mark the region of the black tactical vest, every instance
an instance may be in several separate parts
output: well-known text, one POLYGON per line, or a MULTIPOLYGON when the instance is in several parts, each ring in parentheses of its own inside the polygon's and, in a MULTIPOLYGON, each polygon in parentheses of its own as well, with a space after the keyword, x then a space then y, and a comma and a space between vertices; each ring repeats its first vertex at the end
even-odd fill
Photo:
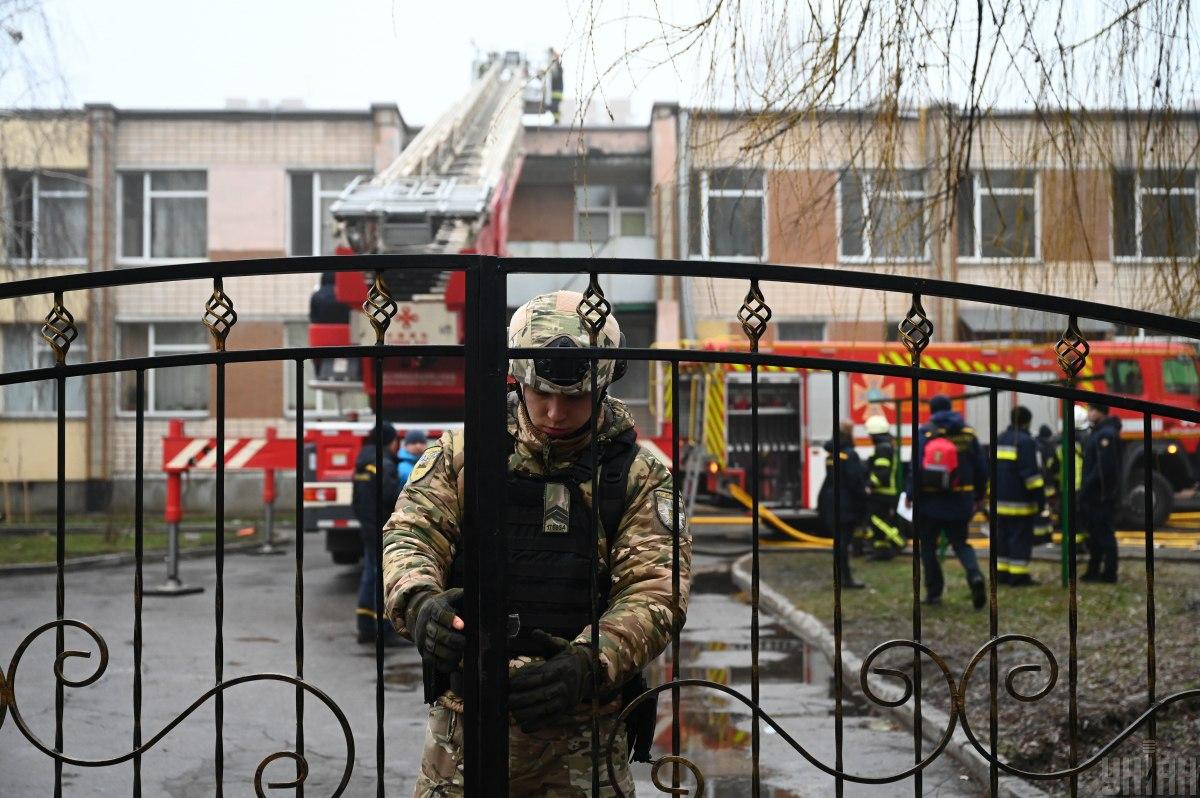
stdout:
MULTIPOLYGON (((593 540, 591 512, 579 487, 592 481, 593 471, 590 447, 571 468, 543 476, 510 472, 506 483, 507 495, 503 519, 507 542, 507 615, 518 617, 519 631, 509 645, 510 654, 519 654, 531 631, 536 628, 570 641, 592 622, 593 614, 590 606, 593 540), (564 493, 569 499, 569 511, 565 513, 553 497, 564 493)), ((628 472, 637 452, 636 433, 631 429, 596 450, 601 465, 597 504, 610 555, 624 511, 628 472)), ((451 566, 452 587, 463 587, 465 563, 460 546, 451 566)), ((597 584, 599 614, 608 606, 610 579, 600 578, 597 584)), ((510 453, 516 442, 510 438, 510 453)))

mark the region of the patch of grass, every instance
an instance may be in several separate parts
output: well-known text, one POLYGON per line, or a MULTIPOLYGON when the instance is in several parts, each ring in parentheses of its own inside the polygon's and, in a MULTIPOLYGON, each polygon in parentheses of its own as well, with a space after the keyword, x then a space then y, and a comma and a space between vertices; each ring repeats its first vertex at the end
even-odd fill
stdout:
MULTIPOLYGON (((0 564, 54 563, 56 559, 56 535, 52 532, 41 532, 30 534, 13 534, 0 531, 0 564)), ((133 553, 135 541, 132 531, 109 534, 98 532, 68 532, 66 539, 66 559, 79 557, 118 553, 133 553)), ((180 548, 184 549, 214 546, 216 537, 212 530, 206 532, 181 531, 180 536, 180 548)), ((146 559, 161 555, 167 548, 167 535, 165 531, 148 531, 144 533, 143 542, 146 559)), ((239 537, 236 530, 226 530, 225 537, 227 544, 253 538, 239 537)))
MULTIPOLYGON (((1043 772, 1069 767, 1069 593, 1060 586, 1058 563, 1034 562, 1032 575, 1042 584, 1025 588, 997 587, 997 632, 1028 635, 1044 643, 1056 658, 1059 669, 1056 687, 1037 702, 1019 702, 1005 690, 1005 677, 1014 666, 1031 663, 1040 669, 1015 676, 1014 688, 1029 696, 1045 687, 1050 665, 1032 644, 1013 642, 999 648, 998 688, 999 752, 1003 760, 1028 771, 1043 772)), ((1144 562, 1124 559, 1117 585, 1079 583, 1077 607, 1078 756, 1084 759, 1132 723, 1147 708, 1147 594, 1144 562)), ((1200 562, 1157 562, 1155 568, 1156 697, 1200 686, 1200 673, 1195 658, 1200 636, 1200 562)), ((885 563, 853 562, 855 576, 868 584, 868 590, 842 591, 844 645, 862 658, 886 640, 913 638, 913 591, 911 558, 905 557, 885 563)), ((946 582, 942 606, 922 606, 922 640, 943 658, 957 684, 970 660, 989 640, 989 611, 973 611, 963 570, 951 554, 943 564, 946 582)), ((805 552, 778 552, 762 558, 762 579, 803 609, 833 626, 832 561, 830 555, 805 552)), ((1188 755, 1200 749, 1200 700, 1182 702, 1157 716, 1160 750, 1188 755)), ((976 667, 964 699, 971 726, 986 746, 989 714, 989 659, 986 654, 976 667)), ((944 711, 949 708, 949 691, 935 663, 922 656, 921 669, 925 699, 944 711)), ((911 648, 886 654, 875 664, 913 672, 911 648)), ((1140 757, 1145 725, 1114 751, 1114 756, 1140 757)), ((1081 776, 1080 794, 1094 794, 1100 783, 1098 767, 1081 776)), ((1043 788, 1066 789, 1067 783, 1042 782, 1043 788)))

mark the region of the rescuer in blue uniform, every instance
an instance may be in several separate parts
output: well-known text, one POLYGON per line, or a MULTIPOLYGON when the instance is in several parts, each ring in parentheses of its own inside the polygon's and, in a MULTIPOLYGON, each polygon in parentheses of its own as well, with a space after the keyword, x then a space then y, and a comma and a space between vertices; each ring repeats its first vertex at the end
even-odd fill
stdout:
MULTIPOLYGON (((356 613, 358 643, 372 643, 376 638, 377 615, 375 609, 375 601, 378 588, 377 558, 382 524, 376 512, 376 484, 382 481, 382 502, 385 519, 396 505, 401 488, 397 475, 397 453, 401 444, 391 423, 381 423, 377 430, 373 430, 362 446, 356 462, 352 488, 352 509, 359 523, 363 550, 362 567, 356 613), (376 439, 382 442, 382 472, 376 470, 376 439)), ((385 647, 401 646, 405 642, 388 622, 382 625, 385 647)))
POLYGON ((1087 529, 1089 560, 1082 581, 1117 583, 1118 555, 1114 523, 1119 492, 1119 456, 1121 420, 1109 415, 1108 407, 1098 404, 1089 404, 1088 416, 1093 428, 1083 447, 1083 472, 1077 505, 1083 525, 1087 529))
MULTIPOLYGON (((986 601, 985 582, 974 551, 967 541, 970 520, 982 506, 987 487, 987 468, 979 443, 973 429, 966 425, 962 415, 954 410, 948 397, 939 394, 930 400, 931 418, 920 427, 912 462, 921 464, 922 472, 920 516, 916 532, 919 538, 926 588, 925 604, 941 604, 944 579, 937 553, 938 538, 944 535, 964 568, 974 608, 981 609, 986 601), (926 449, 938 439, 945 439, 954 445, 957 463, 947 481, 940 485, 933 484, 937 475, 925 458, 926 449)), ((912 468, 908 479, 907 492, 911 498, 918 486, 912 484, 916 468, 912 468)))
POLYGON ((998 582, 1015 587, 1037 584, 1030 576, 1030 563, 1035 523, 1045 504, 1045 482, 1037 444, 1028 432, 1033 414, 1024 406, 1015 406, 1010 415, 1011 424, 999 437, 996 443, 997 468, 996 497, 997 518, 993 519, 995 552, 998 582))

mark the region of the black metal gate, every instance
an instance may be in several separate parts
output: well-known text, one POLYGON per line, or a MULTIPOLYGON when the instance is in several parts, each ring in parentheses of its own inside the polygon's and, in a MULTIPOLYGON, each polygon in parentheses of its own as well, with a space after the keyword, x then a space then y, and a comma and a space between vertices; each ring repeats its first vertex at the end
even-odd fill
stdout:
MULTIPOLYGON (((1200 323, 1132 310, 1038 294, 882 274, 744 263, 503 259, 475 256, 377 256, 244 261, 130 269, 15 282, 0 286, 0 299, 49 300, 43 335, 55 354, 55 366, 0 375, 0 385, 52 380, 57 388, 57 569, 55 616, 25 635, 0 678, 0 727, 7 721, 54 764, 57 795, 61 793, 63 765, 86 768, 128 766, 134 770, 134 795, 140 795, 142 758, 193 712, 210 701, 215 715, 213 754, 217 795, 222 794, 224 695, 241 684, 275 681, 295 689, 295 747, 264 758, 253 777, 254 790, 291 789, 302 795, 309 770, 305 742, 306 707, 314 699, 328 709, 345 736, 345 765, 333 795, 343 795, 351 781, 355 747, 348 718, 328 695, 305 678, 304 536, 295 539, 295 664, 293 673, 227 676, 223 634, 225 371, 229 363, 295 362, 296 396, 303 396, 303 362, 318 357, 375 358, 376 404, 383 393, 383 357, 430 355, 465 358, 467 389, 465 524, 476 532, 464 549, 466 562, 468 651, 465 661, 465 776, 468 796, 504 795, 508 759, 505 542, 492 508, 503 505, 506 360, 532 351, 506 348, 507 276, 516 273, 584 273, 592 278, 579 310, 592 330, 599 331, 612 308, 599 288, 599 272, 742 281, 747 290, 738 317, 747 339, 745 352, 627 348, 623 359, 665 362, 676 386, 681 362, 739 363, 749 367, 751 396, 749 492, 755 501, 751 512, 752 584, 750 592, 751 694, 704 679, 679 679, 679 630, 672 631, 673 680, 652 687, 624 711, 660 692, 669 696, 673 725, 670 748, 653 765, 653 782, 664 793, 702 795, 704 773, 680 754, 679 709, 682 691, 718 690, 751 710, 751 792, 758 796, 762 729, 766 727, 834 781, 838 795, 846 782, 884 785, 912 777, 916 796, 923 794, 922 770, 944 752, 958 726, 989 764, 989 792, 997 793, 1001 773, 1061 784, 1075 795, 1079 778, 1143 726, 1151 794, 1162 794, 1156 779, 1156 719, 1166 708, 1183 702, 1195 709, 1200 684, 1162 687, 1156 682, 1155 535, 1152 508, 1152 469, 1145 468, 1145 566, 1146 700, 1143 714, 1096 750, 1082 750, 1079 733, 1077 579, 1074 534, 1063 536, 1069 563, 1066 661, 1069 767, 1052 772, 1025 772, 998 757, 999 650, 1005 646, 1028 646, 1036 656, 1003 674, 1003 687, 1016 701, 1037 702, 1056 688, 1060 677, 1059 655, 1033 636, 1000 632, 995 557, 989 557, 988 637, 958 674, 923 640, 920 542, 913 539, 910 638, 881 641, 864 659, 858 683, 863 694, 879 706, 915 705, 912 765, 899 773, 861 776, 853 750, 845 750, 842 713, 846 687, 841 667, 834 667, 835 738, 833 762, 820 760, 759 707, 759 369, 782 367, 904 378, 911 387, 912 440, 918 440, 918 404, 922 380, 980 388, 988 398, 991 441, 997 440, 997 395, 1013 390, 1067 403, 1097 400, 1141 415, 1145 462, 1151 462, 1153 418, 1172 418, 1200 425, 1200 412, 1077 388, 1075 382, 1090 353, 1076 320, 1083 317, 1200 342, 1200 323), (213 685, 166 725, 147 734, 142 728, 143 469, 146 373, 154 368, 207 365, 215 371, 217 462, 213 685), (68 613, 65 571, 66 505, 66 378, 132 372, 136 388, 135 576, 132 590, 134 682, 131 700, 132 748, 122 755, 98 760, 69 755, 64 737, 64 695, 101 680, 108 662, 106 637, 88 624, 85 607, 68 613), (376 276, 364 310, 376 331, 376 345, 226 351, 226 338, 236 332, 237 315, 222 278, 363 270, 376 276), (212 280, 213 292, 202 312, 214 344, 211 352, 66 364, 78 328, 63 298, 70 292, 182 280, 212 280), (759 343, 771 320, 770 283, 794 283, 893 292, 911 299, 899 329, 911 365, 790 357, 760 351, 759 343), (1064 332, 1052 351, 1064 374, 1060 384, 1030 383, 992 374, 939 372, 922 366, 921 355, 936 333, 920 302, 924 295, 1045 311, 1062 316, 1064 332), (466 340, 462 346, 391 346, 382 341, 396 307, 380 275, 386 270, 434 267, 467 272, 466 340), (56 638, 54 741, 40 739, 22 713, 18 667, 31 642, 52 630, 56 638), (949 696, 947 728, 928 746, 920 708, 925 694, 922 657, 932 663, 949 696), (986 665, 989 697, 987 729, 972 727, 965 697, 979 667, 986 665), (265 784, 264 770, 279 758, 294 763, 295 777, 265 784), (71 627, 90 636, 95 651, 65 651, 64 634, 71 627), (93 671, 85 678, 67 679, 64 660, 94 656, 93 671), (912 653, 911 675, 881 660, 901 648, 912 653), (900 698, 878 695, 870 679, 889 678, 901 686, 900 698), (1013 679, 1036 672, 1044 680, 1037 690, 1022 689, 1013 679)), ((376 792, 386 794, 382 633, 376 645, 376 792)), ((835 647, 840 657, 843 641, 841 555, 832 558, 835 647)), ((674 519, 673 594, 678 603, 680 526, 677 480, 674 519)), ((593 792, 612 763, 602 761, 593 728, 593 792)), ((297 464, 303 463, 304 405, 296 402, 297 464)), ((673 403, 672 463, 680 463, 679 404, 673 403)), ((553 357, 611 357, 612 350, 592 349, 551 352, 553 357)), ((841 402, 839 379, 831 381, 836 451, 841 402)), ((303 473, 296 469, 297 529, 303 529, 303 473)), ((1074 490, 1064 496, 1067 517, 1075 524, 1074 490)), ((1074 461, 1068 457, 1066 485, 1074 485, 1074 461)), ((1074 427, 1066 426, 1067 450, 1074 449, 1074 427)), ((834 550, 838 555, 849 542, 835 535, 834 550)), ((998 462, 993 447, 989 465, 994 482, 998 462)), ((920 524, 922 508, 918 493, 913 522, 920 524)))

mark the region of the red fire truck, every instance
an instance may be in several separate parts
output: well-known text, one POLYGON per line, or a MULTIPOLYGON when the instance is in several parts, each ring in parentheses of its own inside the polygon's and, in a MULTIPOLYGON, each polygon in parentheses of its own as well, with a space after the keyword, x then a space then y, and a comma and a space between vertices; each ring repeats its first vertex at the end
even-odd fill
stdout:
MULTIPOLYGON (((764 506, 798 514, 813 510, 824 471, 824 443, 833 436, 832 372, 762 366, 759 371, 760 500, 764 506)), ((748 366, 691 364, 682 367, 680 389, 669 392, 681 401, 682 439, 703 447, 708 470, 703 489, 716 496, 731 482, 745 489, 750 460, 751 386, 748 366)), ((1150 341, 1112 342, 1093 342, 1088 362, 1078 381, 1079 388, 1136 397, 1192 410, 1200 410, 1200 363, 1194 346, 1150 341)), ((1003 375, 1031 382, 1050 382, 1063 378, 1053 354, 1046 346, 959 343, 930 345, 921 356, 924 368, 1003 375)), ((1161 523, 1172 510, 1177 493, 1194 491, 1200 468, 1200 426, 1157 416, 1152 419, 1155 514, 1161 523)), ((898 426, 897 435, 905 444, 901 454, 907 459, 911 420, 910 379, 841 372, 840 379, 841 416, 862 425, 867 416, 879 413, 898 426)), ((777 342, 762 349, 767 353, 908 366, 910 356, 899 343, 777 342)), ((921 399, 940 393, 949 395, 986 444, 989 440, 988 398, 968 385, 922 381, 921 399)), ((1144 492, 1142 446, 1123 446, 1122 510, 1128 521, 1141 518, 1144 492)), ((1032 409, 1035 431, 1041 423, 1060 433, 1060 402, 1046 397, 1008 392, 998 396, 999 428, 1006 427, 1010 408, 1017 402, 1032 409)), ((1125 422, 1123 438, 1141 440, 1143 420, 1135 413, 1113 409, 1125 422)), ((743 349, 745 344, 709 340, 700 347, 709 350, 743 349)), ((870 444, 860 425, 858 440, 865 455, 870 444)), ((661 443, 669 442, 670 424, 663 424, 661 443)))
MULTIPOLYGON (((475 65, 473 82, 467 92, 435 122, 423 128, 390 166, 369 180, 352 182, 330 209, 343 238, 338 255, 462 253, 505 254, 509 209, 522 164, 521 146, 522 114, 544 111, 542 93, 528 91, 540 81, 519 53, 490 54, 475 65)), ((306 437, 305 531, 325 533, 326 545, 336 562, 355 562, 361 554, 358 525, 350 509, 351 479, 357 454, 375 419, 310 424, 306 437)), ((382 407, 371 409, 402 432, 415 425, 434 435, 461 424, 464 402, 464 368, 461 358, 407 357, 383 360, 382 407)), ((384 274, 388 291, 399 306, 384 339, 389 344, 462 344, 465 275, 433 269, 408 269, 384 274)), ((374 343, 374 332, 360 310, 368 292, 370 276, 360 272, 325 273, 310 302, 310 345, 327 346, 374 343)), ((351 360, 328 358, 318 360, 315 387, 321 390, 366 392, 374 405, 374 359, 351 360)))

